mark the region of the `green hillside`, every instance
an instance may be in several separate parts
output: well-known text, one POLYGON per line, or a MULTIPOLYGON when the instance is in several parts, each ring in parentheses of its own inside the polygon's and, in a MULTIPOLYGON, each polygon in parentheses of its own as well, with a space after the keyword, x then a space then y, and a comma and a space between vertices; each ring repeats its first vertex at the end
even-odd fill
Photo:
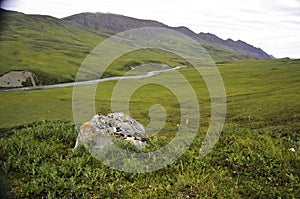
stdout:
MULTIPOLYGON (((79 67, 88 53, 102 41, 110 36, 105 33, 80 26, 67 21, 49 16, 35 15, 27 15, 20 13, 8 11, 2 11, 4 18, 2 25, 0 43, 1 50, 0 51, 1 60, 0 65, 0 75, 6 74, 7 72, 15 70, 22 71, 29 71, 34 73, 38 83, 43 85, 74 81, 79 67)), ((171 66, 183 65, 187 62, 180 57, 171 54, 167 52, 155 50, 151 51, 147 50, 141 50, 124 56, 115 61, 111 67, 106 72, 105 76, 121 75, 128 70, 131 63, 135 62, 141 64, 155 62, 165 63, 171 66)), ((248 55, 241 55, 224 49, 217 46, 205 45, 204 47, 207 51, 217 63, 230 60, 243 59, 255 59, 255 57, 248 55)))
POLYGON ((5 12, 0 43, 1 48, 0 55, 1 59, 0 74, 4 74, 12 70, 26 70, 36 73, 41 81, 45 84, 73 81, 78 69, 86 55, 100 42, 105 38, 103 35, 96 35, 95 33, 85 29, 77 27, 68 22, 48 16, 32 15, 26 15, 21 13, 11 12, 5 12))
MULTIPOLYGON (((77 71, 84 59, 93 48, 110 35, 103 33, 76 26, 66 21, 48 16, 34 15, 26 15, 21 13, 11 12, 5 12, 5 20, 3 23, 3 28, 1 34, 1 48, 0 55, 1 57, 0 76, 12 70, 24 70, 33 72, 37 77, 41 84, 50 84, 74 81, 77 71)), ((183 60, 167 52, 157 51, 140 50, 140 51, 123 56, 113 63, 111 67, 107 70, 106 76, 120 75, 125 72, 124 68, 134 62, 141 64, 155 62, 164 62, 172 66, 182 65, 183 60)))

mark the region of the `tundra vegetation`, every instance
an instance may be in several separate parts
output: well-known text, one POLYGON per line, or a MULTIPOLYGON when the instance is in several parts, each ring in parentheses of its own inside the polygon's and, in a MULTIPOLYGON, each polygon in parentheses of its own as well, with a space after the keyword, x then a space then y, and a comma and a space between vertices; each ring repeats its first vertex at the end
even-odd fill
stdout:
MULTIPOLYGON (((111 169, 89 154, 84 147, 75 152, 72 150, 78 133, 72 121, 72 88, 64 88, 23 92, 9 92, 1 93, 0 132, 0 144, 1 194, 8 197, 33 198, 185 198, 297 198, 300 194, 300 99, 300 60, 281 60, 226 61, 217 66, 223 78, 227 96, 227 112, 225 125, 218 142, 211 152, 203 158, 199 158, 199 151, 210 120, 210 97, 202 77, 191 67, 179 69, 196 91, 201 111, 201 125, 194 141, 187 151, 173 163, 160 170, 147 173, 132 174, 111 169)), ((180 115, 180 107, 176 98, 171 91, 159 85, 149 83, 135 91, 130 100, 130 115, 144 125, 148 124, 150 120, 148 112, 150 107, 155 104, 161 104, 167 111, 167 122, 162 131, 149 139, 143 152, 154 151, 168 144, 175 134, 180 115)), ((96 93, 96 111, 102 114, 110 113, 110 99, 116 81, 110 81, 99 84, 96 93)), ((133 146, 120 142, 120 146, 127 150, 134 150, 133 146)))

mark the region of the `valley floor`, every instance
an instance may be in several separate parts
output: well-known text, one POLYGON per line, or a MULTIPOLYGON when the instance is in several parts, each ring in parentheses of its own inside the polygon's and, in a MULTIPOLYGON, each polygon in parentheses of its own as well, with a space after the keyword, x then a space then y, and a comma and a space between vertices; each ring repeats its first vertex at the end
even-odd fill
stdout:
MULTIPOLYGON (((148 173, 132 174, 111 169, 92 156, 83 148, 76 152, 72 151, 78 134, 72 120, 72 88, 63 88, 22 92, 1 93, 0 132, 0 146, 1 188, 0 193, 22 198, 84 198, 228 198, 297 198, 300 193, 300 90, 300 60, 259 60, 255 61, 236 61, 217 65, 223 78, 227 96, 227 112, 225 125, 217 144, 209 154, 203 158, 199 158, 199 150, 206 133, 210 117, 210 97, 204 82, 192 68, 184 68, 179 70, 188 80, 196 92, 201 110, 201 125, 195 140, 186 152, 173 163, 160 170, 148 173)), ((174 137, 174 128, 180 119, 180 107, 173 93, 164 87, 153 84, 138 88, 130 100, 130 115, 144 125, 149 123, 149 108, 154 104, 160 104, 165 108, 168 115, 166 124, 161 133, 151 137, 144 152, 154 151, 168 144, 174 137)), ((95 99, 97 112, 104 114, 111 112, 110 99, 116 82, 110 81, 98 85, 95 99)), ((129 147, 120 145, 128 150, 133 150, 129 147)))

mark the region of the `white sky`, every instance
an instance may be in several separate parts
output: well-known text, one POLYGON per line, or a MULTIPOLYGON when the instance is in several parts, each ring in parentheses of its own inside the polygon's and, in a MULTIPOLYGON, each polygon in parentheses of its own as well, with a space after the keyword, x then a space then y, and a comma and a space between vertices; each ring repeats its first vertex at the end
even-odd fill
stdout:
POLYGON ((159 21, 171 26, 186 26, 197 33, 202 32, 210 32, 224 39, 230 38, 234 40, 242 40, 257 47, 261 48, 268 53, 279 58, 283 57, 300 58, 300 0, 202 0, 6 0, 2 6, 4 9, 20 11, 29 14, 42 14, 49 15, 60 18, 83 12, 106 12, 124 15, 142 19, 150 19, 159 21))

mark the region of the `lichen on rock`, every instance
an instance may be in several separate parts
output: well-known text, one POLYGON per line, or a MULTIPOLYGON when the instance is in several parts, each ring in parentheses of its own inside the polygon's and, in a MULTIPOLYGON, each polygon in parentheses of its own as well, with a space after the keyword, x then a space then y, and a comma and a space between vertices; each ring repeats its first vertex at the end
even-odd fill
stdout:
POLYGON ((125 140, 133 144, 138 151, 144 148, 146 144, 146 139, 145 130, 142 124, 141 124, 132 118, 128 115, 121 112, 117 112, 115 113, 111 113, 106 116, 102 115, 97 115, 93 116, 91 120, 85 123, 80 127, 80 131, 78 135, 74 149, 76 149, 83 144, 90 152, 94 152, 101 153, 104 148, 112 144, 115 139, 125 140))

